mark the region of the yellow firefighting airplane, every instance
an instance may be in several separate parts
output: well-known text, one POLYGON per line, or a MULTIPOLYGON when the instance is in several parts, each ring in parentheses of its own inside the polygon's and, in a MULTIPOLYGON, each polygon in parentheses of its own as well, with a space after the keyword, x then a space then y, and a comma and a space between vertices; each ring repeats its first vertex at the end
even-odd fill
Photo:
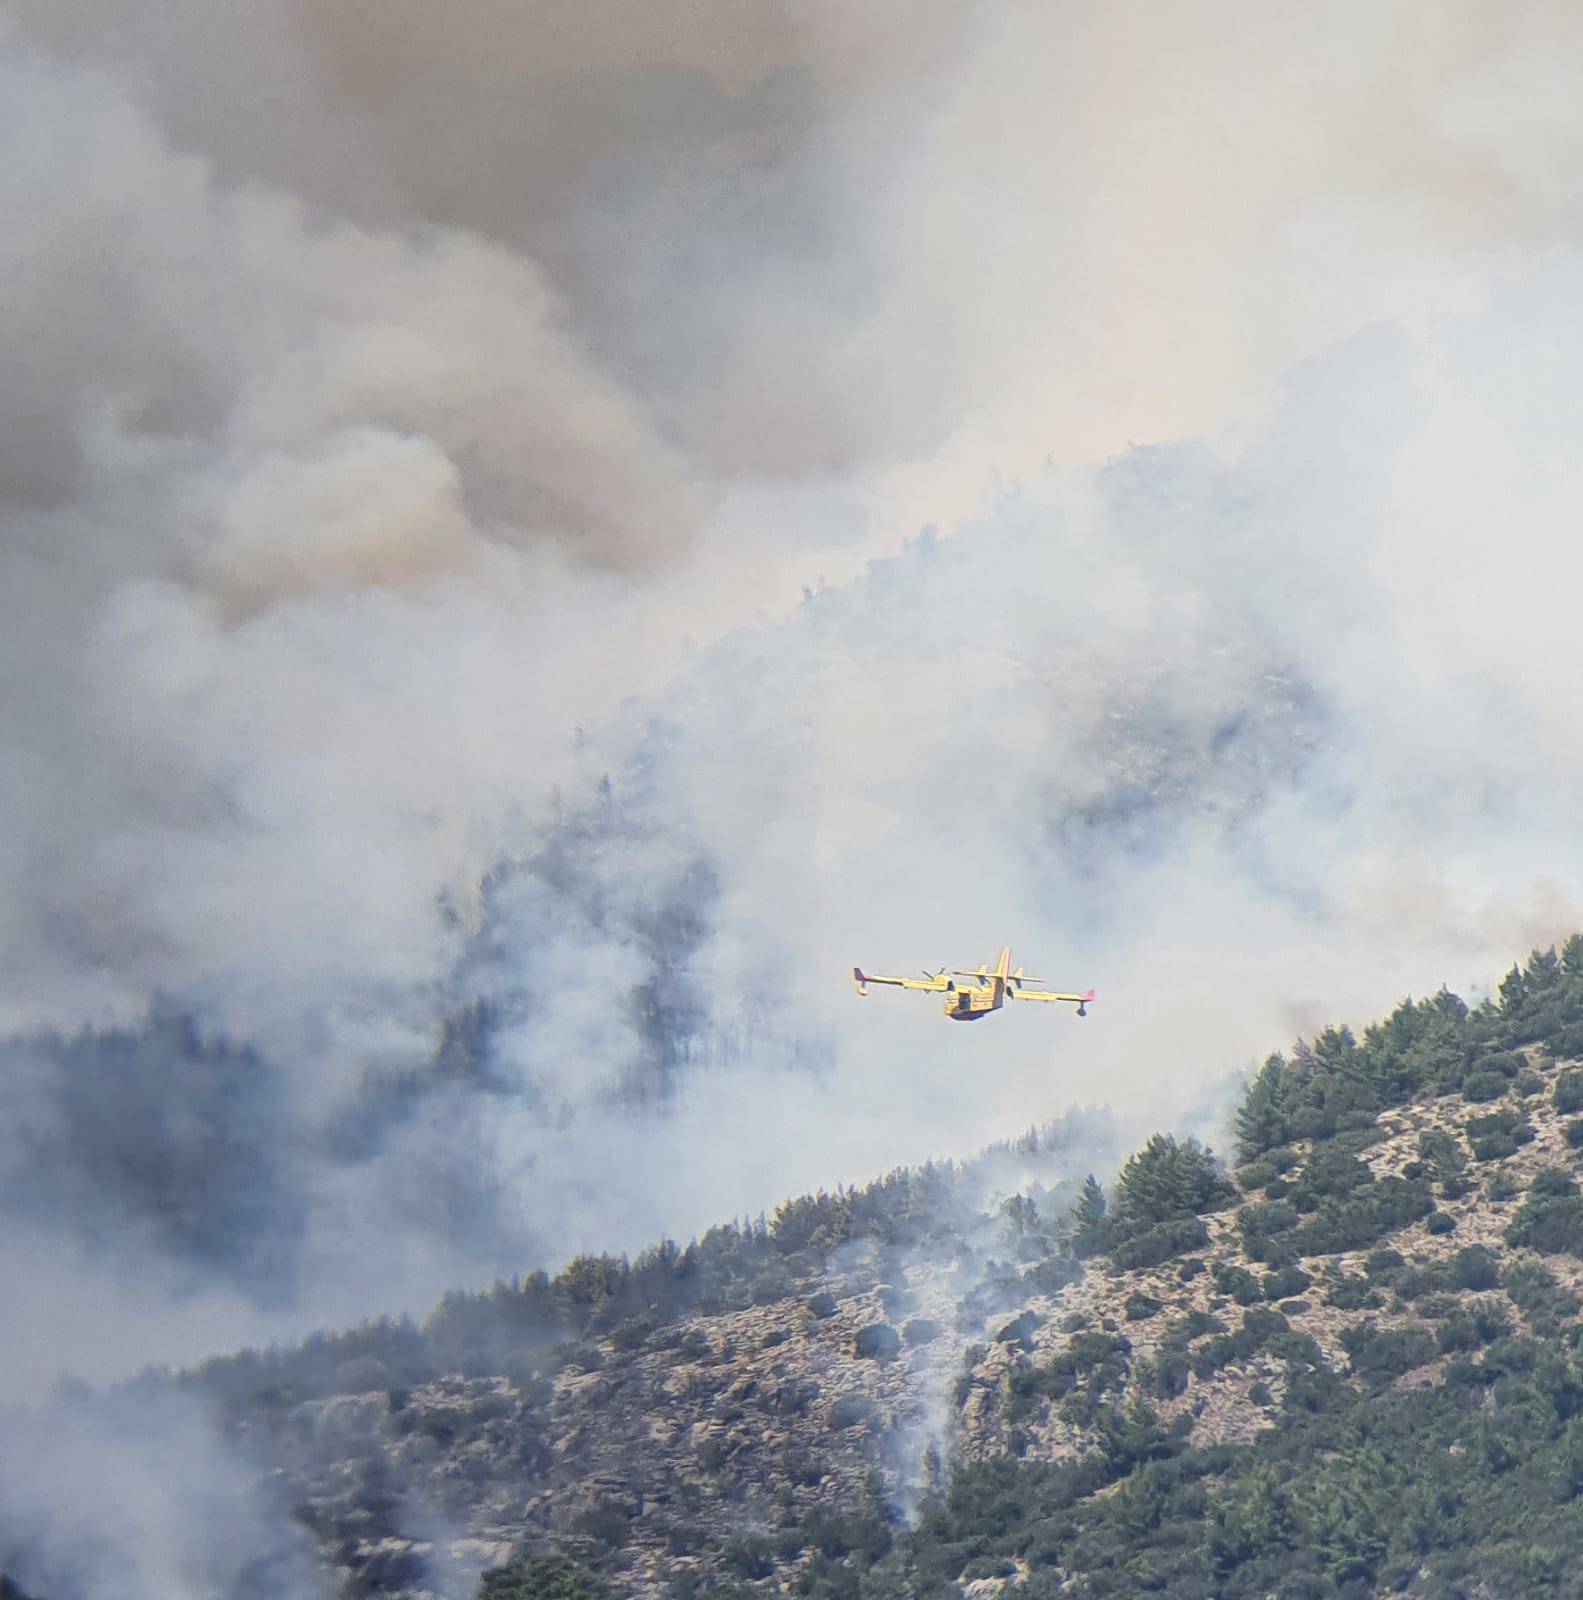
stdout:
POLYGON ((971 972, 943 969, 916 979, 865 973, 859 966, 852 969, 859 996, 866 996, 868 984, 880 984, 948 994, 944 1012, 952 1020, 975 1021, 1002 1007, 1006 1000, 1074 1003, 1078 1017, 1087 1016, 1087 1005, 1097 997, 1092 989, 1083 994, 1058 992, 1025 986, 1045 981, 1025 976, 1022 967, 1010 970, 1010 948, 1002 948, 993 972, 985 965, 971 972), (956 978, 970 980, 958 986, 956 978))

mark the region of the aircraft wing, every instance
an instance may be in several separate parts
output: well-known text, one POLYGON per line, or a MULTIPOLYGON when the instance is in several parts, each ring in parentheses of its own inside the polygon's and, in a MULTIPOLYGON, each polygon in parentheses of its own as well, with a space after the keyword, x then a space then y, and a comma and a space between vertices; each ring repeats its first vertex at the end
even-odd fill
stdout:
POLYGON ((950 980, 944 972, 917 978, 910 978, 866 973, 860 968, 854 966, 853 977, 861 994, 870 983, 903 987, 907 989, 937 992, 945 992, 952 987, 950 980))
POLYGON ((1082 994, 1022 988, 1007 985, 1007 999, 1012 1000, 1074 1003, 1077 1007, 1080 1015, 1086 1014, 1086 1006, 1095 1000, 1096 996, 1094 989, 1082 994))

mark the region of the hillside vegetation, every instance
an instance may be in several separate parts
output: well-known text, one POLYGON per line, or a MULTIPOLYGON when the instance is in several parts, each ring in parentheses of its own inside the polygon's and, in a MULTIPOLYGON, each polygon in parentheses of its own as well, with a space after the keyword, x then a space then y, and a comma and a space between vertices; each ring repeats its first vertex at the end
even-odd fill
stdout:
POLYGON ((1265 1062, 1237 1108, 1231 1165, 1194 1141, 1155 1135, 1104 1185, 1083 1170, 1106 1124, 1077 1116, 962 1165, 937 1166, 783 1204, 774 1215, 626 1259, 599 1257, 442 1303, 424 1326, 392 1321, 140 1381, 203 1395, 314 1541, 327 1575, 344 1595, 476 1595, 492 1600, 793 1595, 825 1600, 1039 1597, 1500 1597, 1576 1593, 1583 1544, 1583 937, 1513 968, 1491 1001, 1470 1009, 1449 992, 1404 1004, 1360 1037, 1336 1028, 1265 1062))

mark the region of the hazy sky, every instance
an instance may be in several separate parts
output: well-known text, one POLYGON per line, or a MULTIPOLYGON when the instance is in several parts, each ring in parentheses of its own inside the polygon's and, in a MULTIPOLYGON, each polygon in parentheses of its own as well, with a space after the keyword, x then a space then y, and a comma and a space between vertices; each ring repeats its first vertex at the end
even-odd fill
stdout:
MULTIPOLYGON (((1489 982, 1514 957, 1583 924, 1579 582, 1583 13, 1568 3, 798 3, 746 0, 0 0, 0 1276, 0 1400, 395 1310, 586 1248, 626 1249, 1108 1100, 1126 1128, 1214 1126, 1235 1070, 1332 1019, 1368 1020, 1406 993, 1489 982), (924 997, 851 994, 848 970, 975 964, 1008 940, 1042 978, 1101 990, 1087 1021, 1033 1007, 957 1029, 924 997)), ((270 1535, 211 1512, 237 1471, 191 1418, 92 1408, 2 1423, 0 1509, 55 1595, 141 1600, 202 1593, 270 1535)))
POLYGON ((1367 1018, 1409 991, 1468 985, 1579 923, 1577 542, 1579 15, 1572 5, 803 5, 11 0, 0 15, 0 660, 0 1022, 11 1035, 140 1023, 155 1000, 258 1054, 241 1107, 195 1099, 193 1069, 12 1046, 0 1141, 1 1259, 27 1307, 0 1356, 17 1389, 432 1300, 441 1288, 769 1205, 783 1192, 971 1146, 1086 1100, 1165 1120, 1198 1115, 1222 1075, 1334 1017, 1367 1018), (850 997, 848 968, 977 963, 1008 939, 1041 977, 1102 990, 1089 1022, 1039 1011, 949 1030, 926 999, 850 997), (172 1226, 169 1186, 111 1182, 129 1146, 243 1232, 233 1253, 172 1226), (436 1042, 483 999, 498 1020, 460 1073, 436 1042), (243 1168, 204 1163, 241 1141, 243 1168))

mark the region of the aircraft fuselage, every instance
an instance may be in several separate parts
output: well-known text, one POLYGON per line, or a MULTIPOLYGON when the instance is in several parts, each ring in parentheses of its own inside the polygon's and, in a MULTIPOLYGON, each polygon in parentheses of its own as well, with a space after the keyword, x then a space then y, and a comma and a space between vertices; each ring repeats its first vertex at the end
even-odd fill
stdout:
POLYGON ((999 996, 984 990, 962 989, 955 992, 944 1007, 944 1014, 952 1020, 967 1021, 976 1021, 1000 1008, 1002 1002, 999 996))

